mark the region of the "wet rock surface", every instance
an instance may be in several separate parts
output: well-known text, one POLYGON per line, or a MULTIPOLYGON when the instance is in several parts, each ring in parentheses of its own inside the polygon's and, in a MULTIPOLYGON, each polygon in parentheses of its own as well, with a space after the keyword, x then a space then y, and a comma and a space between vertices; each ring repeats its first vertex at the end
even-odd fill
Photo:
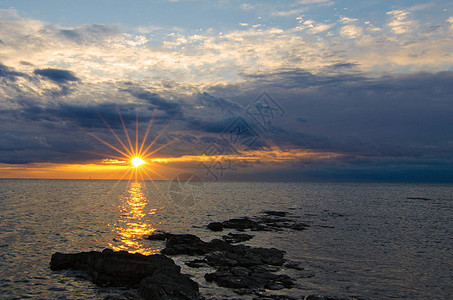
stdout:
POLYGON ((195 256, 193 260, 185 262, 188 267, 195 268, 211 267, 215 270, 204 274, 204 279, 225 288, 232 289, 237 295, 255 299, 287 299, 332 300, 345 299, 320 295, 312 295, 295 298, 291 296, 275 294, 276 291, 292 288, 296 286, 296 280, 288 275, 280 273, 281 269, 297 271, 296 278, 309 278, 316 275, 310 271, 306 271, 298 262, 284 260, 285 251, 274 248, 253 247, 248 245, 240 244, 255 237, 243 231, 261 231, 306 230, 310 225, 301 222, 289 213, 282 211, 264 211, 261 215, 254 217, 233 218, 222 222, 213 222, 207 225, 208 229, 214 232, 228 230, 239 231, 239 233, 229 232, 216 239, 207 242, 192 234, 174 234, 161 231, 157 231, 145 238, 151 241, 165 241, 165 248, 161 250, 161 254, 151 255, 132 254, 125 251, 115 252, 109 249, 99 252, 94 251, 71 254, 54 253, 50 263, 51 270, 71 269, 85 271, 95 283, 102 286, 125 286, 133 289, 117 296, 107 296, 106 299, 206 299, 199 295, 199 285, 181 272, 179 268, 169 256, 180 255, 195 256))
POLYGON ((132 254, 125 251, 114 252, 113 250, 106 249, 101 252, 94 251, 71 254, 56 253, 52 255, 50 266, 51 270, 78 270, 86 272, 90 277, 94 283, 103 286, 127 286, 135 288, 139 286, 139 293, 142 298, 147 299, 195 299, 198 294, 198 284, 190 279, 188 276, 180 273, 180 267, 176 265, 172 259, 164 255, 159 254, 146 256, 139 254, 132 254))
MULTIPOLYGON (((160 253, 168 255, 181 255, 202 256, 204 257, 187 262, 187 266, 195 268, 203 267, 208 265, 215 268, 214 272, 205 274, 206 281, 215 283, 220 286, 233 289, 238 293, 245 294, 251 294, 260 290, 278 290, 292 288, 296 283, 289 275, 277 274, 285 262, 284 256, 285 251, 274 248, 253 247, 239 243, 252 239, 254 236, 250 234, 230 232, 222 236, 222 240, 216 239, 206 242, 194 235, 188 234, 179 234, 167 235, 159 233, 161 237, 166 236, 166 246, 160 253)), ((296 218, 289 218, 287 212, 271 211, 265 211, 261 216, 252 218, 247 217, 230 219, 222 222, 213 222, 207 225, 208 229, 215 231, 222 231, 226 229, 240 231, 276 231, 286 229, 300 230, 303 226, 304 230, 308 225, 298 225, 296 218)))

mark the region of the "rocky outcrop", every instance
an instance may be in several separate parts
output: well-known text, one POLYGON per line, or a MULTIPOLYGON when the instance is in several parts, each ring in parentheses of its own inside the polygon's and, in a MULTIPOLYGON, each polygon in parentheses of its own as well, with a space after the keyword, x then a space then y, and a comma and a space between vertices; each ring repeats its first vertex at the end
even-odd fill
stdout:
POLYGON ((261 215, 253 218, 248 217, 234 218, 221 222, 213 222, 208 224, 207 228, 213 231, 221 231, 224 229, 233 229, 242 232, 246 230, 255 231, 280 231, 285 229, 300 230, 304 230, 311 226, 305 223, 299 222, 297 217, 289 215, 289 213, 280 211, 264 211, 261 215))
POLYGON ((164 299, 198 299, 198 284, 190 279, 188 276, 180 274, 177 275, 166 271, 159 271, 161 272, 156 272, 150 277, 144 278, 140 283, 139 288, 139 292, 142 297, 147 300, 164 299))
POLYGON ((189 277, 180 273, 180 267, 176 265, 172 259, 160 254, 146 256, 141 254, 132 254, 125 251, 114 252, 113 250, 106 249, 101 252, 94 251, 71 254, 56 253, 52 255, 50 266, 51 270, 60 270, 67 269, 83 271, 90 275, 93 282, 99 285, 106 286, 118 286, 139 287, 139 292, 142 297, 146 299, 195 299, 198 294, 198 284, 190 279, 189 277))
POLYGON ((201 255, 215 251, 219 251, 231 249, 233 246, 227 242, 217 239, 207 242, 202 241, 199 237, 191 234, 174 234, 168 239, 166 243, 166 247, 161 251, 162 254, 171 255, 179 255, 183 254, 190 255, 201 255))

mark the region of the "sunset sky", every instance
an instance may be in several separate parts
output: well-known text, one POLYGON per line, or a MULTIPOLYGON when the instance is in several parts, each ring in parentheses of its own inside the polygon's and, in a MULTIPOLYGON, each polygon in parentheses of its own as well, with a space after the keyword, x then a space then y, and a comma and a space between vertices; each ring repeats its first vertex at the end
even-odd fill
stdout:
POLYGON ((129 176, 133 168, 125 155, 129 148, 147 150, 146 164, 141 174, 144 178, 169 179, 181 173, 196 174, 207 180, 292 180, 410 181, 453 182, 453 3, 449 1, 337 1, 321 0, 278 1, 198 1, 40 0, 2 0, 0 6, 0 178, 44 178, 117 179, 129 176))

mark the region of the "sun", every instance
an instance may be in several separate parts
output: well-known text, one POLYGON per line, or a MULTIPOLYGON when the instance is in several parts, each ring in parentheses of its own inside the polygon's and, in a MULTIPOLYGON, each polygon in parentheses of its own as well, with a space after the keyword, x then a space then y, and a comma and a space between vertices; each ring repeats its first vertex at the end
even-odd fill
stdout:
POLYGON ((138 167, 146 163, 145 162, 145 161, 139 157, 135 157, 131 160, 131 164, 132 163, 134 167, 138 167))

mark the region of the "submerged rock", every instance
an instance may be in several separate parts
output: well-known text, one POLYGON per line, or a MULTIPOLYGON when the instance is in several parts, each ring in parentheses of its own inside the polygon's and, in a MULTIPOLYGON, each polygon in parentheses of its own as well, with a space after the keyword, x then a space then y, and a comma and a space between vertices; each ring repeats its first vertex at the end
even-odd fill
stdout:
POLYGON ((198 293, 198 284, 190 279, 188 276, 180 273, 180 267, 176 265, 172 259, 160 254, 146 256, 141 254, 132 254, 125 251, 114 252, 113 250, 105 249, 102 253, 95 251, 72 254, 64 254, 58 252, 52 255, 50 266, 51 270, 61 270, 65 269, 80 270, 89 274, 93 282, 99 285, 106 286, 121 286, 136 287, 140 286, 139 291, 140 295, 146 299, 193 299, 198 293))

